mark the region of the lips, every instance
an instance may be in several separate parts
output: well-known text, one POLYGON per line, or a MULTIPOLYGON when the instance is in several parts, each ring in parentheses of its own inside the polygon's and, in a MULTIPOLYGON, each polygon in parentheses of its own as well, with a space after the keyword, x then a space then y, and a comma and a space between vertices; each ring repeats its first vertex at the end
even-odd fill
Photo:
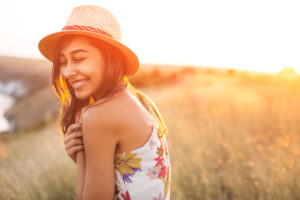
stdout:
POLYGON ((88 80, 86 79, 79 79, 81 80, 71 81, 72 88, 73 87, 75 89, 80 89, 85 86, 88 80))

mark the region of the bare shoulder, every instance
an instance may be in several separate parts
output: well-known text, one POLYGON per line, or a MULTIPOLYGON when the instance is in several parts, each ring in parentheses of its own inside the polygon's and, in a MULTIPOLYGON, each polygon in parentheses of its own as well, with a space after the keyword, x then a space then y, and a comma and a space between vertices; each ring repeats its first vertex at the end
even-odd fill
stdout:
POLYGON ((136 123, 138 117, 135 113, 138 108, 136 104, 127 93, 125 93, 112 97, 110 100, 100 104, 89 107, 83 114, 83 118, 82 120, 83 126, 88 127, 92 127, 97 130, 109 130, 110 132, 114 132, 119 133, 125 129, 130 127, 130 124, 136 123))
POLYGON ((116 152, 127 152, 140 147, 148 140, 152 133, 153 129, 153 122, 150 115, 134 95, 127 92, 121 95, 118 95, 109 100, 104 103, 90 107, 84 112, 82 121, 83 135, 85 136, 89 135, 90 141, 87 145, 98 147, 100 143, 104 147, 103 141, 105 137, 107 141, 113 142, 116 152))

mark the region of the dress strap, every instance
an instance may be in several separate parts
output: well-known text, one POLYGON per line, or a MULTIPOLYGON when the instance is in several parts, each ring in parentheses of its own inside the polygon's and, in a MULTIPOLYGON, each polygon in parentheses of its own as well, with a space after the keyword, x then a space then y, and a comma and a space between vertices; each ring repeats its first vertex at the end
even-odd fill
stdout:
POLYGON ((153 125, 157 127, 158 125, 158 123, 156 119, 152 113, 151 115, 153 123, 153 125))

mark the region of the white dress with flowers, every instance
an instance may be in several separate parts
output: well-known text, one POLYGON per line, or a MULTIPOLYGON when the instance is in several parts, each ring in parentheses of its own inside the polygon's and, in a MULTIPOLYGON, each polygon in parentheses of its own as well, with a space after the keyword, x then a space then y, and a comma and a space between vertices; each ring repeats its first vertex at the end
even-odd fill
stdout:
POLYGON ((170 192, 171 170, 168 148, 167 144, 166 135, 162 133, 154 117, 152 115, 154 123, 152 134, 146 143, 141 147, 135 150, 129 152, 115 153, 114 165, 115 167, 115 200, 170 200, 170 192))

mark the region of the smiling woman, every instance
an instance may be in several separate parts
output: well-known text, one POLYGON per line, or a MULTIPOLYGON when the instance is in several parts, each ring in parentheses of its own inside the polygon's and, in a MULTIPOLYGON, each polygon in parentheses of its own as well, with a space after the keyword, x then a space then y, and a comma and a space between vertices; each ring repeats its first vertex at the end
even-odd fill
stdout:
POLYGON ((61 73, 62 75, 74 89, 76 97, 79 99, 85 99, 93 95, 93 94, 97 94, 97 90, 101 84, 105 65, 105 61, 104 56, 102 53, 102 49, 99 51, 95 45, 97 45, 97 42, 92 42, 87 38, 83 36, 75 36, 71 37, 63 38, 62 43, 59 43, 59 47, 65 47, 60 51, 59 58, 59 66, 55 68, 60 67, 61 73), (66 48, 66 42, 70 43, 66 48))
POLYGON ((59 32, 53 33, 43 38, 39 44, 40 51, 46 58, 53 62, 52 83, 55 91, 61 101, 60 124, 64 137, 65 148, 69 156, 73 159, 77 166, 76 198, 85 200, 92 199, 163 199, 170 199, 171 167, 166 137, 167 133, 167 128, 161 115, 154 102, 144 94, 133 87, 128 80, 128 76, 135 74, 140 66, 137 56, 127 47, 120 42, 120 28, 118 22, 110 12, 98 6, 80 6, 74 8, 65 27, 59 32))

